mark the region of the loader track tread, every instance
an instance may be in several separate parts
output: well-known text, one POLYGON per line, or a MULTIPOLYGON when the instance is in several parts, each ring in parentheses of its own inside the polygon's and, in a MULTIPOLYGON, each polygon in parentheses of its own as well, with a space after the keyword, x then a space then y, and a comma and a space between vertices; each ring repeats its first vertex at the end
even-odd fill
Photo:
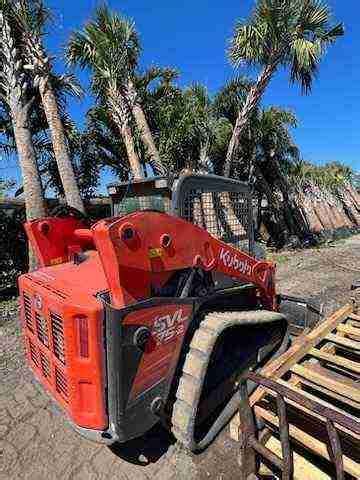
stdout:
POLYGON ((277 312, 263 311, 251 311, 211 313, 204 318, 195 332, 191 342, 189 350, 186 356, 176 394, 176 400, 174 404, 172 416, 172 432, 178 442, 191 451, 195 451, 200 449, 194 438, 195 420, 205 378, 213 349, 220 334, 227 329, 234 326, 242 326, 248 324, 253 324, 261 321, 263 323, 277 321, 285 317, 277 312))

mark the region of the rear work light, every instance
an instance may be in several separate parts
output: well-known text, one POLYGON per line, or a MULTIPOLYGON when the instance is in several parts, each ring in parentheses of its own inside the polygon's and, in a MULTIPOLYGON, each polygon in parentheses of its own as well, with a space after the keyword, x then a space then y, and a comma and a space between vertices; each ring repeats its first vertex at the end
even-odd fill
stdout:
POLYGON ((89 348, 88 327, 88 318, 84 316, 82 316, 77 318, 79 337, 79 347, 80 357, 84 358, 88 358, 89 356, 89 348))

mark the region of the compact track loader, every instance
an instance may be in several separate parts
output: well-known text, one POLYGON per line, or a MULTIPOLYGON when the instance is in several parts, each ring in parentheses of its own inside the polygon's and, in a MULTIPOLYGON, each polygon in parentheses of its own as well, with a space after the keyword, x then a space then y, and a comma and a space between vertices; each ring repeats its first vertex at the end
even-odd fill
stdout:
POLYGON ((251 191, 245 183, 214 176, 188 175, 174 180, 159 178, 125 184, 113 184, 108 188, 112 201, 113 216, 89 226, 86 219, 73 210, 60 209, 51 217, 29 222, 24 226, 39 263, 39 269, 20 277, 21 316, 29 365, 44 387, 63 408, 78 431, 88 438, 108 444, 127 441, 143 434, 159 421, 168 427, 179 441, 192 450, 204 449, 239 407, 238 380, 242 373, 257 370, 288 347, 288 325, 285 317, 278 312, 278 300, 275 289, 275 265, 260 258, 254 243, 254 218, 251 191))

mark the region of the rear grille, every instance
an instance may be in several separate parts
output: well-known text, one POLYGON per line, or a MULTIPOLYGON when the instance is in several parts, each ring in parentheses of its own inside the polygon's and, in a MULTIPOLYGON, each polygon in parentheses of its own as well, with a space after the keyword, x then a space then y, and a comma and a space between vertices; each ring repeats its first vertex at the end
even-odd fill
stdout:
POLYGON ((22 292, 23 302, 23 308, 22 313, 29 363, 29 365, 34 371, 39 378, 58 400, 68 403, 70 400, 70 380, 67 376, 68 372, 66 366, 68 362, 66 358, 65 337, 65 320, 61 313, 61 309, 56 313, 48 309, 52 302, 52 300, 42 296, 42 294, 28 291, 22 292), (38 296, 42 300, 38 303, 35 302, 38 296))
POLYGON ((61 370, 56 367, 55 368, 55 381, 56 389, 59 394, 66 399, 67 399, 68 395, 68 389, 67 380, 64 374, 61 370))
POLYGON ((39 368, 40 366, 38 355, 37 351, 35 346, 31 340, 29 340, 29 351, 32 362, 36 365, 35 366, 39 368))
POLYGON ((56 357, 65 365, 65 356, 64 341, 64 337, 63 320, 61 316, 50 311, 51 327, 53 342, 53 350, 56 357))
POLYGON ((51 379, 51 367, 50 362, 46 355, 42 352, 40 352, 40 359, 42 371, 44 375, 47 379, 51 379))
POLYGON ((35 318, 37 330, 38 337, 42 344, 49 348, 49 339, 48 326, 47 321, 45 317, 36 312, 35 314, 35 318))
POLYGON ((31 299, 28 295, 24 294, 23 299, 24 306, 24 310, 25 322, 28 329, 33 333, 34 333, 34 328, 32 314, 31 303, 31 299))

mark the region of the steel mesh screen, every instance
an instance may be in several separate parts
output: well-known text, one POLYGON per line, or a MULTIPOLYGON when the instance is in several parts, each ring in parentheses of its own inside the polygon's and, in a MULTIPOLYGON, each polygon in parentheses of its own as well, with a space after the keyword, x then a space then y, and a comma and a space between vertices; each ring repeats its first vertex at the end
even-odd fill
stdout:
POLYGON ((239 192, 209 192, 204 189, 188 190, 182 201, 181 214, 183 218, 196 225, 207 230, 213 236, 240 249, 248 251, 250 234, 248 230, 249 226, 249 198, 245 193, 239 192))

